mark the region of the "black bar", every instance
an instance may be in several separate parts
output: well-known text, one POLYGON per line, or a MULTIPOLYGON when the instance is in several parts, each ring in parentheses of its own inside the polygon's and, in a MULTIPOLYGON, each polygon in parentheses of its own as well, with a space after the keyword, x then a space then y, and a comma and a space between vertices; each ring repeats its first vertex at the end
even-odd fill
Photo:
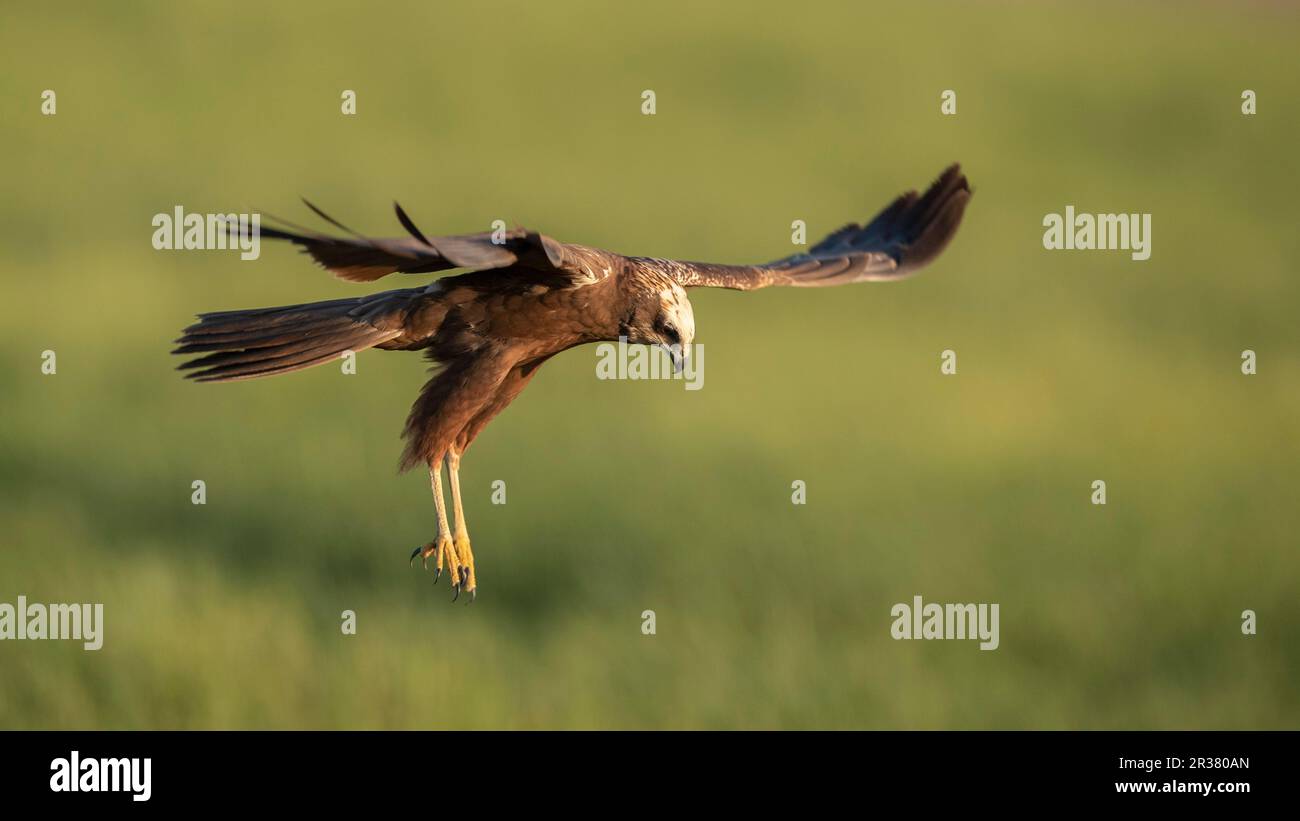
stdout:
POLYGON ((387 801, 399 796, 427 803, 430 811, 456 809, 455 794, 465 795, 466 811, 493 807, 514 799, 587 803, 610 791, 625 797, 606 809, 681 809, 684 802, 726 805, 729 801, 850 800, 862 807, 877 801, 958 801, 971 807, 1119 806, 1237 808, 1258 799, 1287 800, 1297 763, 1295 732, 793 732, 789 733, 561 732, 556 733, 318 732, 185 732, 9 732, 1 735, 0 778, 6 804, 15 797, 53 807, 94 806, 238 809, 266 804, 329 809, 387 801), (149 798, 137 802, 128 785, 118 792, 53 791, 50 780, 69 770, 75 750, 83 779, 89 769, 104 775, 103 759, 139 759, 138 776, 149 758, 149 798), (1208 796, 1187 789, 1189 783, 1212 785, 1208 796))

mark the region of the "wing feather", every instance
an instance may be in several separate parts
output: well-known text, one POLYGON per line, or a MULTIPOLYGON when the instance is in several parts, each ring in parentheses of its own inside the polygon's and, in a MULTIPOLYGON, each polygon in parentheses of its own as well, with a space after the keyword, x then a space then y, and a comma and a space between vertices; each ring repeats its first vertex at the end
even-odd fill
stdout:
POLYGON ((800 287, 825 287, 859 282, 898 279, 915 272, 938 256, 955 235, 972 192, 957 163, 945 170, 922 196, 913 190, 898 197, 865 226, 853 222, 832 233, 805 252, 762 265, 723 265, 693 262, 664 261, 666 268, 683 287, 721 287, 746 291, 776 285, 800 287))
POLYGON ((316 262, 342 279, 354 282, 371 282, 393 273, 431 273, 460 268, 480 270, 520 267, 541 273, 576 278, 588 276, 588 271, 581 265, 583 254, 575 253, 572 247, 537 232, 517 227, 495 237, 489 232, 461 235, 429 236, 420 231, 399 204, 393 204, 399 222, 410 236, 391 238, 368 237, 353 231, 304 198, 303 202, 318 216, 351 236, 332 236, 301 227, 267 214, 262 216, 281 225, 263 225, 259 231, 262 237, 289 241, 297 245, 316 262))

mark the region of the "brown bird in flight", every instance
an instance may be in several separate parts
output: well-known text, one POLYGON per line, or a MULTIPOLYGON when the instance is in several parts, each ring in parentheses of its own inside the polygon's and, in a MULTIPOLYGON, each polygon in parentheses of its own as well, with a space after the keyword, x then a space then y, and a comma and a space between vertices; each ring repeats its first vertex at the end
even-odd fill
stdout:
POLYGON ((955 234, 972 191, 955 163, 923 194, 903 193, 866 225, 848 224, 802 253, 760 265, 723 265, 629 256, 582 245, 564 243, 530 230, 432 237, 423 234, 398 205, 395 213, 410 237, 377 239, 360 236, 307 203, 319 216, 351 236, 335 237, 303 229, 260 228, 261 237, 290 240, 339 278, 366 283, 395 272, 421 274, 460 268, 471 270, 424 286, 291 306, 206 313, 184 331, 174 354, 203 354, 178 366, 199 382, 235 381, 297 371, 365 349, 423 350, 436 367, 406 418, 401 469, 428 464, 437 518, 436 537, 411 555, 434 560, 438 580, 445 561, 456 592, 476 593, 477 580, 458 482, 461 457, 484 427, 520 393, 547 359, 567 349, 587 343, 620 341, 665 347, 679 369, 690 352, 696 324, 685 289, 698 286, 750 290, 774 285, 816 287, 902 278, 935 259, 955 234), (447 462, 455 521, 454 533, 448 524, 440 467, 447 462))

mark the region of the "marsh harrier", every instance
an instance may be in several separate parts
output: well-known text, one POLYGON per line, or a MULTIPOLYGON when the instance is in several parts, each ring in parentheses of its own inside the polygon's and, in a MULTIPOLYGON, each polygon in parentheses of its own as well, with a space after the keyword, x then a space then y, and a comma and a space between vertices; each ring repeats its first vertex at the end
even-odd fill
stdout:
POLYGON ((179 366, 200 382, 235 381, 297 371, 366 349, 423 350, 437 368, 414 403, 405 424, 401 469, 428 465, 437 517, 436 537, 411 555, 434 560, 437 577, 446 562, 456 595, 476 592, 476 573, 460 494, 459 471, 462 456, 483 428, 515 398, 550 357, 581 344, 626 339, 629 343, 664 346, 678 368, 689 355, 696 325, 686 289, 701 286, 748 290, 772 286, 820 287, 902 278, 930 262, 944 249, 957 230, 972 191, 958 166, 953 164, 922 196, 913 191, 899 197, 865 225, 847 224, 804 252, 762 265, 725 265, 629 256, 554 239, 528 229, 450 236, 426 236, 397 205, 396 215, 409 237, 378 239, 358 235, 308 203, 314 212, 346 235, 332 236, 293 226, 261 229, 261 237, 289 240, 338 277, 355 282, 371 282, 393 273, 418 274, 470 269, 423 286, 291 306, 206 313, 184 331, 173 353, 202 355, 179 366), (442 487, 442 462, 447 464, 456 530, 449 527, 442 487))

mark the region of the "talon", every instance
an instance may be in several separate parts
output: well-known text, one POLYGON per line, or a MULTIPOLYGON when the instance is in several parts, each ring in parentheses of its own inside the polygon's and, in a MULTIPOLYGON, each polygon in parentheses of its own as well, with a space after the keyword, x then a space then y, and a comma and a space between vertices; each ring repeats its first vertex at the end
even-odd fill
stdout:
POLYGON ((460 584, 453 586, 454 593, 452 603, 454 603, 457 601, 460 591, 460 584))
POLYGON ((410 563, 412 566, 416 555, 421 556, 423 569, 427 572, 428 568, 428 558, 435 553, 435 543, 431 542, 421 547, 417 547, 410 556, 410 563))
POLYGON ((438 582, 442 573, 442 569, 440 566, 435 568, 435 575, 434 584, 435 586, 438 582))
POLYGON ((469 591, 470 599, 467 603, 467 605, 476 602, 476 588, 469 591))

